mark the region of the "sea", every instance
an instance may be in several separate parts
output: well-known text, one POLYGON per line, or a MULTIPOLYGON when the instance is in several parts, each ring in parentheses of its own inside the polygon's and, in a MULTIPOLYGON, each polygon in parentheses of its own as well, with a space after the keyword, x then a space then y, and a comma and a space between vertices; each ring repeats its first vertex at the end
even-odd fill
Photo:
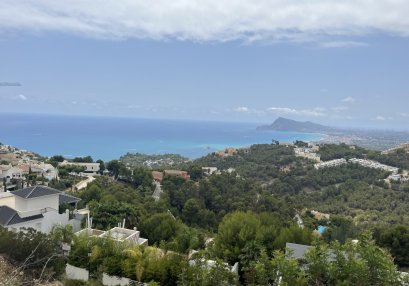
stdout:
POLYGON ((90 155, 94 159, 101 159, 105 161, 116 159, 127 153, 162 154, 179 154, 192 159, 229 147, 238 147, 249 146, 253 144, 270 143, 274 140, 282 142, 292 142, 296 140, 311 141, 319 141, 323 135, 306 133, 269 131, 256 130, 258 123, 248 123, 176 120, 102 117, 20 114, 12 114, 0 113, 0 142, 21 149, 30 150, 43 156, 62 155, 67 158, 90 155))

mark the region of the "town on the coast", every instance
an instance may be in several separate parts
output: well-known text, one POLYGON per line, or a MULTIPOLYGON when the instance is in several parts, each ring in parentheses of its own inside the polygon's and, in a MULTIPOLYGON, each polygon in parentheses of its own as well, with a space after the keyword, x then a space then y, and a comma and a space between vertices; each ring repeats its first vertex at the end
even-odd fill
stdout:
MULTIPOLYGON (((355 145, 296 142, 290 143, 273 140, 271 144, 262 144, 245 147, 224 149, 194 160, 176 156, 129 154, 112 161, 93 160, 90 156, 68 159, 59 155, 44 157, 31 151, 21 150, 9 145, 0 145, 0 177, 2 184, 0 195, 0 237, 7 232, 14 234, 7 238, 11 244, 18 243, 19 239, 29 239, 33 248, 30 260, 40 259, 32 268, 20 257, 0 246, 0 252, 13 259, 8 263, 19 263, 32 275, 29 270, 47 266, 38 256, 37 249, 42 244, 34 245, 40 236, 51 244, 41 250, 52 266, 58 261, 64 265, 58 272, 65 281, 77 281, 82 285, 94 281, 107 285, 165 285, 164 281, 192 281, 191 272, 205 279, 220 279, 231 285, 250 280, 248 271, 254 267, 254 279, 260 279, 256 265, 249 264, 243 257, 243 247, 249 247, 250 241, 256 241, 261 250, 284 251, 285 259, 299 263, 313 263, 310 252, 317 247, 314 241, 320 240, 334 249, 339 246, 330 244, 335 239, 350 245, 352 253, 363 253, 370 248, 375 249, 381 245, 394 253, 399 250, 382 237, 395 229, 386 225, 392 220, 404 220, 405 199, 397 199, 409 190, 409 154, 405 145, 384 152, 368 150, 355 145), (395 206, 391 216, 384 216, 379 210, 377 196, 388 196, 395 206), (378 227, 374 242, 360 237, 374 227, 378 227), (175 273, 155 272, 171 266, 174 262, 179 266, 175 273), (361 196, 367 197, 370 192, 374 198, 367 198, 369 205, 363 202, 358 212, 361 196), (346 197, 341 192, 357 199, 344 205, 346 197), (383 228, 379 228, 377 218, 383 221, 383 228), (247 238, 240 238, 244 230, 247 238), (277 225, 279 218, 286 220, 277 225), (128 268, 128 263, 137 269, 128 268), (59 241, 54 247, 52 241, 59 241)), ((393 262, 386 255, 383 262, 400 266, 388 274, 399 282, 405 278, 405 253, 398 253, 403 257, 393 262)), ((24 281, 21 277, 16 276, 11 281, 24 281)), ((385 213, 393 210, 387 207, 385 213)), ((409 230, 403 221, 403 228, 409 230)))

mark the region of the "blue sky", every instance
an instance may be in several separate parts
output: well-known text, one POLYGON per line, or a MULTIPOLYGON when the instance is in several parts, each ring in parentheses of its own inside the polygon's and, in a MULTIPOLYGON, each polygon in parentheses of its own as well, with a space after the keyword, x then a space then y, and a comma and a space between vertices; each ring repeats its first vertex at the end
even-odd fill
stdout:
POLYGON ((380 0, 375 3, 363 0, 335 2, 321 0, 313 1, 254 1, 246 0, 227 2, 213 0, 201 1, 141 1, 73 1, 68 4, 45 0, 35 1, 18 1, 4 0, 0 5, 0 112, 71 114, 207 120, 271 122, 279 116, 340 126, 408 129, 409 117, 409 1, 380 0))

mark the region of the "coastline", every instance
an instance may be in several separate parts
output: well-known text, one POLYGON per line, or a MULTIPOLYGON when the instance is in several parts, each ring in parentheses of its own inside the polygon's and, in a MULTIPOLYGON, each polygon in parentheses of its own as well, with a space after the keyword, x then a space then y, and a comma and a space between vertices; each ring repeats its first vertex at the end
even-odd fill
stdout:
POLYGON ((161 154, 179 154, 190 159, 194 159, 216 151, 231 147, 239 148, 256 144, 265 144, 271 143, 273 139, 282 142, 292 142, 296 140, 311 141, 319 140, 322 135, 310 133, 275 131, 256 131, 257 123, 209 122, 191 121, 148 120, 130 119, 88 118, 80 117, 19 115, 7 116, 0 114, 0 119, 4 123, 0 132, 0 142, 14 146, 20 149, 31 150, 43 156, 63 155, 69 158, 91 155, 95 160, 100 159, 107 161, 118 158, 126 153, 161 154))

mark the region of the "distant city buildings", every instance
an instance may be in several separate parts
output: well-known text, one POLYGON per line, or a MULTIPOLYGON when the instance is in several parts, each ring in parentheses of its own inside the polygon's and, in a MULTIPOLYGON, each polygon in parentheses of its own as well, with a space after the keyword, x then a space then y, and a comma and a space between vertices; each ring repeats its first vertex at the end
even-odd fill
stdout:
POLYGON ((399 168, 386 165, 380 163, 375 161, 363 159, 362 159, 353 158, 348 161, 351 163, 358 164, 364 167, 378 169, 390 172, 393 174, 397 174, 399 172, 399 168))
POLYGON ((26 176, 30 174, 35 174, 39 178, 44 178, 50 180, 58 178, 58 169, 51 165, 41 161, 33 152, 24 150, 20 150, 8 145, 0 145, 0 179, 3 183, 5 182, 8 188, 12 180, 14 179, 23 181, 26 180, 26 176))
POLYGON ((336 159, 324 162, 318 163, 314 165, 314 168, 318 170, 318 169, 322 169, 325 168, 341 166, 342 165, 347 164, 347 160, 343 158, 339 159, 336 159))
POLYGON ((347 160, 343 158, 341 158, 315 164, 314 167, 316 170, 324 168, 335 167, 349 163, 353 164, 357 164, 363 167, 377 169, 392 173, 391 179, 397 181, 401 179, 401 178, 400 174, 398 176, 399 168, 390 166, 371 160, 354 158, 347 160))
POLYGON ((248 153, 250 151, 250 147, 233 148, 231 147, 229 148, 225 148, 224 150, 216 151, 215 154, 222 157, 226 157, 236 155, 239 151, 241 152, 248 153))
POLYGON ((298 147, 294 148, 295 156, 300 157, 302 157, 313 161, 320 162, 320 157, 316 152, 320 151, 319 150, 319 146, 317 145, 313 145, 310 147, 298 147))
POLYGON ((161 183, 165 177, 179 177, 184 179, 185 180, 189 180, 190 178, 188 172, 179 170, 164 170, 163 172, 159 171, 152 171, 152 176, 155 182, 157 182, 161 183))

